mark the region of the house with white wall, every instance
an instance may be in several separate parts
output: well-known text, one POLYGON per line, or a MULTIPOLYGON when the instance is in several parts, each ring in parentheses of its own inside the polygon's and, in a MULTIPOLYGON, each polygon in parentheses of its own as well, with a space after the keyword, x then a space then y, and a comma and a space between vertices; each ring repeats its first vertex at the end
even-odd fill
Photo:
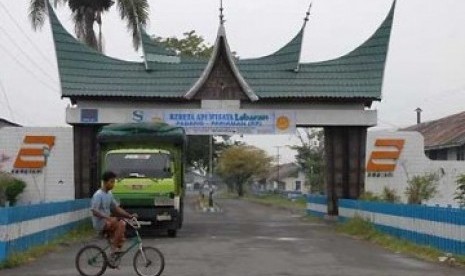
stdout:
POLYGON ((435 120, 421 123, 402 129, 404 131, 416 131, 422 134, 424 138, 424 150, 426 155, 433 160, 465 160, 465 112, 459 113, 435 120))
POLYGON ((278 166, 274 166, 270 171, 266 179, 266 184, 262 184, 262 189, 275 191, 288 192, 298 192, 307 193, 307 188, 305 185, 306 178, 304 173, 301 167, 294 163, 288 163, 286 164, 282 164, 278 166))

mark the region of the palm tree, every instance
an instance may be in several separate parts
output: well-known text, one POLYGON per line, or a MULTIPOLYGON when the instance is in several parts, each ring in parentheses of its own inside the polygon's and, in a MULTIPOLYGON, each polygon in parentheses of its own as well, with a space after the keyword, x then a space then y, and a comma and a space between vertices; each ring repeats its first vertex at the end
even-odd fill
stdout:
MULTIPOLYGON (((59 4, 67 4, 72 12, 73 20, 75 24, 75 32, 78 39, 90 46, 101 52, 103 51, 103 40, 101 28, 102 24, 102 14, 109 11, 115 2, 112 0, 54 0, 55 7, 59 4), (94 31, 94 24, 98 23, 99 32, 97 37, 94 31)), ((140 43, 140 38, 138 34, 138 23, 145 25, 148 20, 149 8, 148 0, 116 0, 116 4, 118 8, 121 19, 126 20, 128 31, 132 32, 133 42, 133 47, 137 50, 140 43)), ((31 0, 29 11, 29 17, 34 31, 42 27, 46 13, 46 0, 31 0)))

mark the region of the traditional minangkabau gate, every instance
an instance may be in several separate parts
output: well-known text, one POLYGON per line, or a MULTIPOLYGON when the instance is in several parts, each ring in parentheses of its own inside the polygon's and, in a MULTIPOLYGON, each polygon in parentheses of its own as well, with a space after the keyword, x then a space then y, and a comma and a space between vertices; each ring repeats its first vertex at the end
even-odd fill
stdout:
POLYGON ((82 44, 66 31, 50 7, 49 12, 61 83, 62 97, 70 98, 72 105, 66 111, 67 122, 73 126, 74 142, 76 198, 87 198, 99 187, 96 152, 96 134, 103 125, 110 123, 161 121, 185 126, 188 133, 195 134, 272 133, 289 133, 295 131, 295 127, 324 127, 326 158, 326 183, 328 198, 328 214, 337 214, 337 198, 357 198, 364 189, 365 169, 365 149, 367 128, 377 124, 377 111, 369 109, 373 101, 380 101, 383 78, 395 7, 395 0, 386 18, 371 37, 350 53, 333 60, 311 63, 300 63, 302 44, 309 11, 302 27, 293 39, 273 54, 259 58, 237 59, 229 49, 221 7, 219 28, 213 52, 209 59, 198 59, 180 56, 153 41, 141 27, 140 31, 144 60, 140 62, 129 62, 108 57, 82 44))

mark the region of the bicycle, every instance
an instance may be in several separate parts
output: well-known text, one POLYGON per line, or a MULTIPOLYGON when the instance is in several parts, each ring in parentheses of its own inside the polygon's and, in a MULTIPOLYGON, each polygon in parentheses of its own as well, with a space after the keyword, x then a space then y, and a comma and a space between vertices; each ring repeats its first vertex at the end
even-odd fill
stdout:
POLYGON ((159 276, 163 272, 165 264, 164 257, 160 250, 151 246, 143 246, 141 237, 138 231, 141 226, 137 219, 133 218, 132 220, 123 219, 132 229, 135 235, 126 242, 131 242, 127 249, 121 252, 117 252, 109 254, 111 246, 108 236, 106 239, 108 243, 106 247, 103 248, 95 244, 87 245, 81 248, 77 254, 75 260, 75 265, 79 273, 83 276, 100 276, 106 271, 107 267, 114 269, 118 268, 124 255, 125 255, 134 248, 138 248, 133 257, 133 267, 138 276, 159 276))

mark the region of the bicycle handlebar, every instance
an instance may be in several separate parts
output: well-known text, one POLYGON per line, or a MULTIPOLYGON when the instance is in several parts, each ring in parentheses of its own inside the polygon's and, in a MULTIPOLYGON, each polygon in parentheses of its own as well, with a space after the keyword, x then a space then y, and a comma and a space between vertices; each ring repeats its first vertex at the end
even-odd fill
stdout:
POLYGON ((129 219, 124 218, 123 220, 133 227, 133 228, 138 229, 142 228, 140 223, 136 217, 131 217, 133 218, 129 219))

